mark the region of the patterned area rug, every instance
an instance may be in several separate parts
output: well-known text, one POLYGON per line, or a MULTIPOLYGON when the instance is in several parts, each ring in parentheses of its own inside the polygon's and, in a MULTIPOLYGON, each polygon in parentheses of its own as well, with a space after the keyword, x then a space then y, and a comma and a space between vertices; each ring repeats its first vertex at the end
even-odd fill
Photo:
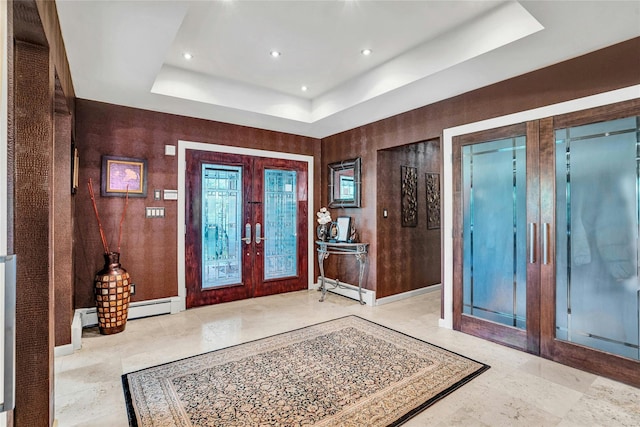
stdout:
POLYGON ((299 426, 304 425, 327 426, 378 426, 399 425, 489 368, 484 364, 355 316, 350 316, 127 374, 122 377, 131 426, 299 426))

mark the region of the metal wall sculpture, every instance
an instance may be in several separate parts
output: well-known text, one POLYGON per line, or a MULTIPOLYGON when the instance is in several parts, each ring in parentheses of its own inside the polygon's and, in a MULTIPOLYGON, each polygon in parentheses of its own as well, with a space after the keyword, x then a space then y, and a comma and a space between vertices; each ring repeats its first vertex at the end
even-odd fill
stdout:
POLYGON ((418 222, 417 178, 417 168, 408 166, 401 166, 401 209, 402 227, 416 227, 418 222))
POLYGON ((425 173, 426 183, 426 190, 427 212, 427 229, 440 229, 440 178, 438 173, 425 173))

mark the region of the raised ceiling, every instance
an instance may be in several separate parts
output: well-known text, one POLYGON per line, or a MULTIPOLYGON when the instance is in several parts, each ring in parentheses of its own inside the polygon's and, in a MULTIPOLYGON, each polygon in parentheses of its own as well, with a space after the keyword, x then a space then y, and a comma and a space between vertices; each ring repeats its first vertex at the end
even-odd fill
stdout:
POLYGON ((56 0, 75 91, 80 98, 321 138, 412 109, 640 36, 640 1, 374 1, 352 0, 316 1, 152 1, 56 0), (372 55, 361 55, 362 49, 372 49, 372 55), (274 50, 282 53, 277 59, 269 54, 274 50), (185 51, 194 56, 189 61, 183 57, 185 51))

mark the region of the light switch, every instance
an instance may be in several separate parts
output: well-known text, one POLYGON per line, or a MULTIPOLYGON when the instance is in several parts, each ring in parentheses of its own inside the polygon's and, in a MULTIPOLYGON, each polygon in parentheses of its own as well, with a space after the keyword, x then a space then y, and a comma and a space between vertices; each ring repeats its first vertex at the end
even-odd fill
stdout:
POLYGON ((388 216, 388 211, 387 209, 383 209, 383 218, 387 218, 388 216))
POLYGON ((165 145, 165 155, 170 156, 175 156, 176 154, 176 146, 174 145, 165 145))
POLYGON ((154 200, 161 200, 162 195, 162 191, 159 189, 155 189, 154 192, 154 200))
POLYGON ((164 218, 165 216, 165 208, 163 207, 146 207, 145 212, 145 217, 148 218, 164 218))

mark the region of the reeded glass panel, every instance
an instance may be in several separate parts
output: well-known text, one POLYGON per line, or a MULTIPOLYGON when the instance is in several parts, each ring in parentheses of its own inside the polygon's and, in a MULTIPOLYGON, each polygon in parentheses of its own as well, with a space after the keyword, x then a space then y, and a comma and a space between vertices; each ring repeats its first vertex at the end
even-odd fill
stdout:
POLYGON ((526 327, 526 136, 475 144, 463 147, 463 162, 462 181, 463 203, 463 312, 476 317, 523 329, 526 327))
POLYGON ((264 199, 264 235, 266 239, 264 243, 264 279, 273 279, 293 276, 297 276, 297 186, 296 180, 297 176, 295 171, 265 169, 264 199))
POLYGON ((239 167, 204 164, 202 170, 202 288, 210 288, 242 282, 241 268, 242 190, 242 169, 239 167))
POLYGON ((638 280, 638 241, 639 119, 633 117, 560 130, 556 130, 556 201, 557 205, 556 306, 556 338, 634 359, 640 359, 639 341, 640 317, 640 288, 638 280))

